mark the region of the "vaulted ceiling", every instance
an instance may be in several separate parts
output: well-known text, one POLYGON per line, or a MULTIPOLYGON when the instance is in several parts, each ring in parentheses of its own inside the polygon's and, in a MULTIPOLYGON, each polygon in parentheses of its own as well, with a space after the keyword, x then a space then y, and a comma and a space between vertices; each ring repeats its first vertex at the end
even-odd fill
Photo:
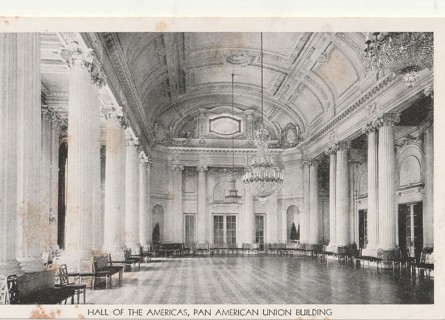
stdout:
MULTIPOLYGON (((200 108, 209 108, 231 104, 231 74, 235 73, 235 104, 239 109, 253 108, 260 114, 261 96, 261 68, 260 33, 118 33, 116 36, 142 102, 146 116, 152 124, 160 120, 167 125, 173 124, 188 114, 192 114, 200 108)), ((364 34, 347 33, 264 33, 264 112, 266 119, 282 129, 289 121, 299 125, 303 131, 317 124, 325 118, 329 110, 339 106, 359 89, 361 81, 366 77, 363 56, 364 34)))
MULTIPOLYGON (((261 116, 261 66, 260 33, 101 33, 83 35, 83 39, 88 39, 91 46, 98 48, 100 43, 99 57, 109 57, 109 68, 117 68, 115 61, 120 62, 120 75, 125 74, 126 85, 117 94, 129 96, 131 90, 134 99, 140 106, 136 116, 143 132, 150 133, 157 121, 168 127, 175 126, 187 117, 195 116, 199 110, 231 105, 231 74, 235 73, 235 89, 234 102, 237 109, 244 110, 254 110, 257 116, 261 116)), ((269 127, 283 129, 289 122, 298 125, 305 136, 317 130, 360 95, 375 82, 375 78, 366 73, 363 51, 365 35, 361 33, 264 33, 264 117, 269 127)), ((56 105, 66 104, 68 86, 67 67, 56 51, 64 44, 62 35, 54 33, 42 34, 42 82, 48 93, 47 100, 56 105)))

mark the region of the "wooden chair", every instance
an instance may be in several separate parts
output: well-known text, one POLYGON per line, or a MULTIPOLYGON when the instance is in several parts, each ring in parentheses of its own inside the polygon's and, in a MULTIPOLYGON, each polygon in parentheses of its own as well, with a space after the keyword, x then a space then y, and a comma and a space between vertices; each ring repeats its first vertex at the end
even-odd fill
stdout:
POLYGON ((9 296, 8 285, 7 281, 7 277, 5 276, 0 275, 0 305, 8 304, 10 303, 9 296))
POLYGON ((10 304, 18 304, 20 303, 19 298, 18 279, 19 278, 15 275, 11 275, 7 277, 7 283, 9 295, 10 304))
POLYGON ((85 305, 86 301, 86 286, 87 285, 83 284, 70 283, 68 277, 68 273, 66 264, 62 264, 59 268, 59 274, 61 286, 61 288, 64 288, 72 290, 73 295, 71 297, 71 303, 74 304, 74 295, 77 295, 77 304, 79 304, 79 298, 82 293, 83 295, 83 302, 85 305))

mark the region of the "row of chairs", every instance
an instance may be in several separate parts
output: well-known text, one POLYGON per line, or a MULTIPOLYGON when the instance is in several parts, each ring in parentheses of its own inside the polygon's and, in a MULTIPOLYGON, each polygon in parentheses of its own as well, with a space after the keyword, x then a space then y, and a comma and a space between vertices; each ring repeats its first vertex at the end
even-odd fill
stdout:
POLYGON ((0 276, 0 304, 19 304, 23 303, 27 304, 31 303, 46 304, 59 303, 64 301, 66 305, 66 301, 71 297, 71 304, 74 304, 74 296, 77 296, 77 304, 79 304, 81 295, 83 294, 83 303, 86 304, 86 285, 75 283, 69 281, 67 266, 64 264, 61 264, 56 272, 58 281, 55 282, 55 286, 42 289, 22 297, 19 293, 18 275, 0 276))

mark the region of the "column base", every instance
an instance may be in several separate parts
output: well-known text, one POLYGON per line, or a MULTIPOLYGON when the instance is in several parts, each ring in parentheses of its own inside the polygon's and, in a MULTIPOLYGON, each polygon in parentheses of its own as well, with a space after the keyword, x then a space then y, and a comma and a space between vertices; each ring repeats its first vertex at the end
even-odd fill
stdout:
POLYGON ((376 246, 369 246, 369 244, 366 248, 362 249, 362 256, 378 257, 377 256, 377 250, 378 250, 376 246))
POLYGON ((30 273, 39 272, 46 270, 46 268, 43 263, 41 258, 39 257, 28 257, 26 258, 18 258, 17 260, 19 261, 21 269, 26 273, 30 273))
POLYGON ((336 247, 335 243, 331 242, 330 242, 326 249, 327 252, 335 252, 336 248, 336 247))
POLYGON ((6 276, 12 275, 23 276, 25 273, 21 270, 19 261, 15 260, 10 260, 2 262, 0 262, 0 274, 6 276))
POLYGON ((382 249, 384 251, 396 251, 397 249, 397 248, 396 244, 387 244, 383 243, 385 244, 378 244, 377 248, 380 249, 382 249))
POLYGON ((65 251, 63 255, 59 258, 59 260, 58 264, 66 264, 67 266, 68 272, 72 271, 73 270, 80 270, 81 266, 81 260, 86 259, 91 259, 94 255, 92 250, 79 250, 75 251, 65 251))

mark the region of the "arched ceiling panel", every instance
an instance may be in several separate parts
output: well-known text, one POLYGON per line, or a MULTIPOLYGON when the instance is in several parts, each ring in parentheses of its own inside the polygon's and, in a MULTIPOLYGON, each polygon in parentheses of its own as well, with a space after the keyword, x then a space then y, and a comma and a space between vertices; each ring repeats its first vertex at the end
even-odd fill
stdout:
POLYGON ((344 54, 337 49, 333 49, 329 54, 328 62, 320 66, 316 71, 319 76, 327 82, 334 92, 337 99, 349 89, 352 85, 356 83, 359 79, 354 67, 344 54))
POLYGON ((323 108, 320 102, 313 92, 306 87, 303 87, 300 92, 297 96, 293 104, 300 110, 304 116, 306 126, 309 126, 317 117, 323 113, 323 108))

